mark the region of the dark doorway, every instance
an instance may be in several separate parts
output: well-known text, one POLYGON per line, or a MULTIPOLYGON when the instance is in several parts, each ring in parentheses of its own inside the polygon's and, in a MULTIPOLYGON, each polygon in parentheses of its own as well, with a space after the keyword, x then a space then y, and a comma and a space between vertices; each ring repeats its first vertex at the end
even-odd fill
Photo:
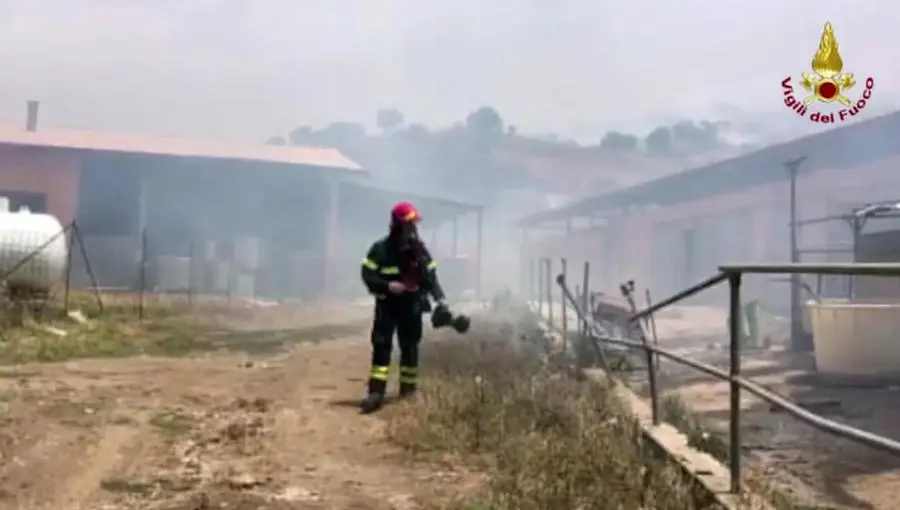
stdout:
POLYGON ((26 191, 0 190, 0 197, 6 197, 9 201, 9 211, 13 212, 18 210, 23 206, 27 207, 30 211, 38 213, 47 213, 47 198, 45 193, 32 192, 26 191))

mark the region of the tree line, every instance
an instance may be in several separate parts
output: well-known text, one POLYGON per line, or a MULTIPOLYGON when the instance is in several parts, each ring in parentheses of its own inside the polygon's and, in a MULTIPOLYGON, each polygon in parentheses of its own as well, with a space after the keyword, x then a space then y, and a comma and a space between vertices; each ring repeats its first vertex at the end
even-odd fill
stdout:
MULTIPOLYGON (((643 136, 616 130, 608 131, 595 145, 599 149, 613 153, 655 156, 706 152, 728 147, 729 143, 722 134, 730 125, 723 121, 700 121, 684 120, 668 125, 659 125, 643 136)), ((403 113, 395 108, 384 108, 377 111, 375 120, 381 134, 385 136, 397 136, 422 142, 432 138, 459 138, 464 134, 469 143, 488 149, 496 142, 504 138, 515 138, 527 142, 529 138, 521 135, 514 124, 507 124, 495 108, 484 106, 473 111, 466 116, 464 121, 448 128, 434 130, 421 123, 408 123, 403 113)), ((334 122, 320 129, 304 126, 297 127, 284 136, 274 136, 267 142, 274 145, 328 145, 337 147, 369 136, 364 125, 353 122, 334 122)))
MULTIPOLYGON (((515 127, 510 125, 507 129, 501 115, 492 107, 482 107, 470 113, 466 118, 464 123, 455 125, 449 128, 432 131, 429 127, 421 123, 407 123, 404 114, 395 108, 386 108, 378 110, 376 114, 376 123, 382 135, 392 136, 399 135, 422 141, 430 136, 466 133, 472 138, 488 142, 495 141, 506 133, 515 135, 515 127)), ((345 144, 368 136, 365 126, 355 122, 333 122, 320 129, 315 129, 309 126, 300 126, 293 129, 285 136, 280 135, 271 137, 267 143, 274 145, 301 145, 315 143, 345 144)))
POLYGON ((267 142, 274 145, 319 146, 337 148, 387 182, 396 183, 398 179, 415 185, 417 192, 447 195, 474 201, 492 200, 500 190, 514 188, 542 188, 535 176, 524 171, 506 158, 491 157, 496 147, 513 142, 520 148, 533 144, 538 154, 555 148, 593 148, 601 154, 653 157, 681 156, 718 149, 728 145, 721 135, 726 123, 684 121, 654 128, 644 137, 619 131, 609 131, 596 144, 587 146, 561 140, 551 141, 521 135, 514 124, 508 124, 494 107, 484 106, 471 112, 460 122, 446 128, 434 129, 422 123, 408 121, 402 112, 394 107, 377 110, 375 119, 379 134, 369 133, 364 125, 354 122, 334 122, 317 129, 310 126, 298 126, 286 134, 272 137, 267 142))

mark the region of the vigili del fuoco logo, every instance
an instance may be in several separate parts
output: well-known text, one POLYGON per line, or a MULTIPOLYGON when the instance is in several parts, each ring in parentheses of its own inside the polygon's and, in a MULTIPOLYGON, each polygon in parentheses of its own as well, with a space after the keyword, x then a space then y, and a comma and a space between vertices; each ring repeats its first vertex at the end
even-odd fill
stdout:
POLYGON ((787 77, 781 82, 784 98, 784 104, 798 115, 816 123, 831 124, 842 122, 858 115, 864 109, 871 98, 875 83, 872 77, 866 78, 862 92, 854 99, 848 98, 848 92, 858 91, 857 83, 853 73, 843 71, 843 61, 840 55, 838 44, 831 23, 827 22, 825 26, 816 52, 812 60, 812 73, 803 72, 798 82, 809 94, 804 99, 798 99, 795 93, 792 76, 787 77), (815 107, 826 103, 839 103, 842 107, 828 111, 815 107))

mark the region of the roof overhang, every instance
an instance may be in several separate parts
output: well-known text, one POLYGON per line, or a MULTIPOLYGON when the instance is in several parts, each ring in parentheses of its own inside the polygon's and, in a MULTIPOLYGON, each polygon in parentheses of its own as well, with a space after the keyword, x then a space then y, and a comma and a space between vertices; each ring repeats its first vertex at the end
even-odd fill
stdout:
POLYGON ((361 223, 373 223, 381 227, 387 224, 389 210, 396 202, 407 201, 413 202, 421 211, 423 218, 423 226, 434 228, 468 214, 477 213, 483 210, 483 205, 466 202, 383 186, 361 179, 346 178, 340 181, 339 198, 339 213, 347 219, 351 219, 361 223))

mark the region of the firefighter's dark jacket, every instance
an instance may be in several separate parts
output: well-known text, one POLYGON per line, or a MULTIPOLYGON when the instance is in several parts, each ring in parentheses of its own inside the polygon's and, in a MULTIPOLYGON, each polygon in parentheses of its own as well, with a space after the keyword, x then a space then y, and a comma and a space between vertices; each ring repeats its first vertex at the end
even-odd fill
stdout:
POLYGON ((362 261, 361 275, 363 281, 370 293, 379 298, 392 299, 388 286, 390 281, 403 281, 409 263, 416 263, 416 272, 414 276, 419 289, 419 296, 424 299, 429 295, 436 300, 443 300, 445 296, 436 274, 437 264, 421 241, 415 241, 417 245, 412 254, 402 251, 398 245, 389 237, 385 237, 374 243, 370 248, 366 256, 362 261))

